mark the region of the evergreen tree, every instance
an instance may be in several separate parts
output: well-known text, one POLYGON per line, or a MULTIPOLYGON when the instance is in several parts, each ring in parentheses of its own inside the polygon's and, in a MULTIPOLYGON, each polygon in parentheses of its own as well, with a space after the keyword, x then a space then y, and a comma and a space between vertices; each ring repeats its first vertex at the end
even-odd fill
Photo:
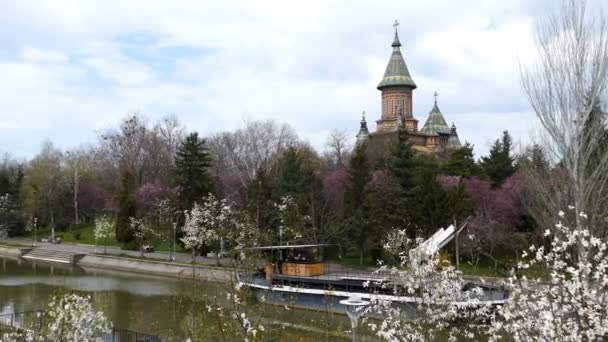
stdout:
POLYGON ((366 144, 359 144, 356 148, 350 160, 349 175, 349 184, 345 193, 345 201, 346 219, 344 223, 347 227, 348 237, 349 240, 355 242, 359 252, 360 262, 362 265, 364 256, 369 239, 374 235, 368 230, 369 226, 368 222, 369 218, 366 208, 367 196, 367 186, 371 178, 371 169, 366 154, 366 144))
POLYGON ((407 131, 401 126, 398 131, 398 140, 392 152, 391 159, 389 163, 389 169, 391 173, 397 180, 401 188, 402 195, 407 198, 411 196, 415 185, 414 176, 414 170, 416 166, 412 145, 408 138, 407 131))
POLYGON ((265 174, 264 172, 257 172, 256 177, 249 185, 247 189, 248 198, 247 202, 254 218, 258 229, 266 229, 272 226, 278 221, 274 211, 272 199, 274 189, 269 178, 265 174))
POLYGON ((293 147, 289 147, 284 153, 279 163, 279 171, 277 181, 277 198, 288 195, 297 198, 305 194, 312 180, 312 171, 305 165, 303 152, 299 148, 293 147))
POLYGON ((438 229, 447 225, 451 220, 452 213, 449 208, 449 197, 447 192, 445 192, 437 181, 438 171, 431 166, 418 167, 417 174, 417 184, 411 201, 409 207, 412 220, 423 233, 425 237, 431 235, 438 229))
POLYGON ((175 159, 176 169, 176 181, 179 188, 179 199, 183 209, 191 209, 194 202, 200 201, 204 197, 211 191, 211 185, 208 170, 210 166, 210 156, 204 140, 199 138, 198 133, 193 132, 183 140, 177 150, 175 159))
POLYGON ((465 145, 449 153, 449 156, 447 161, 443 167, 443 173, 445 174, 469 178, 473 176, 479 176, 482 172, 480 168, 475 161, 473 151, 473 146, 467 142, 465 145))
POLYGON ((481 165, 485 174, 492 180, 493 186, 497 187, 501 185, 503 181, 509 177, 515 172, 514 159, 511 154, 511 144, 512 146, 511 138, 508 131, 504 131, 502 139, 497 139, 491 147, 489 156, 485 157, 482 157, 481 165))
POLYGON ((126 243, 134 240, 130 227, 130 218, 136 216, 136 201, 134 196, 135 180, 132 174, 127 170, 123 170, 121 173, 121 182, 118 197, 118 209, 115 226, 116 231, 115 232, 116 239, 121 242, 126 243))
POLYGON ((447 207, 451 215, 447 219, 456 219, 457 222, 461 222, 473 213, 474 206, 472 201, 470 197, 467 193, 464 184, 463 180, 461 179, 458 184, 458 185, 454 191, 448 193, 447 202, 447 207))

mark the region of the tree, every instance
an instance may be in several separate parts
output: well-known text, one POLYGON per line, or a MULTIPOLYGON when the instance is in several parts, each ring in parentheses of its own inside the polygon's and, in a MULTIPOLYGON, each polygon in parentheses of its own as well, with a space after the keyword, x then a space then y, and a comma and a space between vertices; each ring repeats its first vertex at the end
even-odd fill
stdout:
POLYGON ((408 138, 407 131, 401 126, 398 131, 398 140, 392 151, 392 155, 389 164, 389 169, 394 177, 398 180, 402 193, 405 199, 412 196, 415 184, 414 175, 414 170, 416 166, 412 144, 408 138))
POLYGON ((210 156, 204 140, 200 139, 197 132, 193 132, 185 138, 179 146, 175 157, 176 171, 176 180, 179 190, 179 198, 183 209, 190 209, 195 201, 199 200, 211 191, 211 186, 208 171, 210 164, 210 156))
POLYGON ((106 254, 107 249, 107 245, 108 239, 114 236, 114 232, 112 231, 113 225, 109 217, 105 216, 98 217, 95 221, 94 232, 94 236, 96 243, 101 240, 104 244, 104 254, 106 254))
POLYGON ((327 149, 324 153, 325 158, 329 163, 330 169, 337 169, 345 167, 348 157, 348 153, 351 149, 349 143, 349 136, 345 130, 333 130, 329 135, 327 139, 326 146, 327 149))
POLYGON ((121 242, 126 243, 133 240, 133 236, 130 227, 130 218, 135 216, 137 213, 136 201, 133 193, 135 184, 135 181, 132 175, 128 170, 124 170, 121 175, 121 182, 120 191, 118 195, 118 211, 115 225, 116 231, 116 239, 121 242))
POLYGON ((605 241, 590 234, 587 224, 587 215, 576 211, 573 206, 568 212, 559 211, 559 220, 552 230, 547 229, 544 234, 547 240, 544 246, 531 246, 528 250, 523 252, 522 259, 508 281, 510 298, 506 305, 500 309, 491 332, 496 337, 508 336, 512 341, 602 341, 608 333, 608 275, 605 271, 608 266, 608 246, 605 241), (541 279, 525 275, 530 267, 539 267, 547 270, 548 279, 541 279), (569 227, 562 223, 575 214, 583 226, 569 227), (575 250, 578 258, 572 257, 575 250))
POLYGON ((144 249, 143 247, 147 234, 154 233, 152 229, 145 223, 143 219, 134 217, 129 218, 130 223, 129 228, 130 226, 131 233, 135 238, 138 244, 140 252, 140 256, 143 257, 144 255, 144 249))
MULTIPOLYGON (((544 148, 553 160, 558 160, 562 175, 559 186, 551 187, 545 180, 530 173, 528 180, 531 191, 540 198, 536 203, 539 207, 535 215, 536 221, 550 227, 554 213, 570 205, 589 216, 588 225, 598 237, 608 236, 606 220, 608 185, 608 154, 598 155, 596 147, 601 146, 605 131, 603 125, 594 124, 595 109, 605 95, 608 84, 608 18, 600 11, 590 12, 585 1, 563 1, 560 13, 552 13, 540 21, 536 32, 537 57, 536 62, 523 70, 522 75, 523 88, 534 111, 544 130, 544 148)), ((578 222, 570 222, 572 226, 578 226, 578 222)), ((574 219, 580 220, 575 214, 574 219)))
POLYGON ((348 233, 351 239, 355 240, 359 253, 360 262, 362 265, 365 250, 366 250, 368 239, 372 237, 368 230, 368 214, 366 209, 367 195, 367 186, 371 179, 371 172, 369 163, 366 154, 366 144, 361 144, 356 147, 350 162, 349 175, 349 183, 345 193, 346 220, 344 224, 349 225, 348 233))
POLYGON ((23 202, 29 216, 40 216, 39 214, 46 214, 46 223, 54 230, 56 226, 57 214, 61 207, 62 203, 61 198, 66 189, 64 180, 62 167, 63 153, 55 148, 52 143, 47 141, 43 145, 40 154, 30 161, 29 167, 23 181, 22 192, 23 202))
POLYGON ((493 186, 497 187, 501 185, 503 181, 509 177, 515 172, 514 159, 511 155, 511 138, 508 131, 504 131, 502 139, 497 139, 492 146, 487 157, 482 157, 481 165, 485 174, 493 181, 493 186))
POLYGON ((447 162, 443 165, 442 169, 443 173, 449 175, 465 177, 480 176, 482 172, 480 168, 475 161, 473 151, 473 146, 467 142, 465 145, 455 150, 450 152, 447 162))
POLYGON ((74 341, 93 342, 98 340, 99 336, 111 332, 112 325, 105 316, 102 311, 95 311, 92 305, 90 296, 83 296, 73 293, 55 295, 50 301, 45 312, 45 315, 49 323, 44 330, 44 337, 43 341, 74 341))
POLYGON ((82 177, 88 172, 91 166, 90 156, 93 154, 89 151, 85 151, 84 149, 67 151, 65 156, 66 166, 65 171, 72 194, 72 198, 74 214, 74 223, 77 227, 80 223, 79 212, 79 196, 81 181, 82 177))
POLYGON ((19 217, 19 213, 17 205, 15 202, 14 197, 7 193, 6 195, 0 196, 0 239, 6 239, 10 235, 18 230, 23 224, 19 217))
POLYGON ((410 216, 419 229, 423 231, 425 236, 431 236, 438 228, 445 227, 452 221, 452 214, 449 210, 449 198, 447 193, 445 192, 437 181, 438 173, 432 168, 426 167, 422 167, 418 170, 417 181, 418 186, 415 188, 409 207, 410 216))
POLYGON ((253 121, 246 123, 245 127, 233 132, 224 132, 213 137, 210 142, 210 147, 212 151, 214 168, 217 174, 236 173, 244 189, 262 173, 266 176, 270 175, 283 151, 289 147, 295 145, 298 139, 292 128, 287 125, 280 125, 273 121, 253 121))

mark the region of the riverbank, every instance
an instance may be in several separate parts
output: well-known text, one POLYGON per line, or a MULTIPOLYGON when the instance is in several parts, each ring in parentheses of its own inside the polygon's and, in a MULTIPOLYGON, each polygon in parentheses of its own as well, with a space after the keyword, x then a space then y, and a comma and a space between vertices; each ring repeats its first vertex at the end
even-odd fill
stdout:
MULTIPOLYGON (((183 279, 191 279, 218 282, 229 282, 234 280, 234 270, 227 267, 220 267, 204 265, 195 265, 155 260, 145 260, 126 257, 92 254, 87 254, 74 263, 76 265, 86 267, 90 267, 147 274, 166 276, 183 279)), ((32 248, 4 245, 0 245, 0 255, 16 258, 20 257, 32 248)))

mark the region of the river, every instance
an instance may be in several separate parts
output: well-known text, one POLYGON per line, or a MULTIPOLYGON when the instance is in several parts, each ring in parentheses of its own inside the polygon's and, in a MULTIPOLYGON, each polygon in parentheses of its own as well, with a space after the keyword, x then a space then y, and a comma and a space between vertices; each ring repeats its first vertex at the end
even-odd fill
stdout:
MULTIPOLYGON (((225 298, 227 285, 209 282, 204 283, 178 279, 66 265, 24 261, 18 259, 0 258, 0 313, 21 312, 43 308, 57 290, 77 290, 90 294, 96 308, 102 310, 115 326, 140 332, 160 335, 164 341, 183 341, 183 329, 185 320, 189 317, 188 310, 193 308, 196 298, 203 296, 225 298)), ((348 341, 350 324, 346 316, 302 310, 289 310, 272 308, 256 311, 271 316, 274 323, 284 331, 280 340, 301 341, 348 341)), ((202 307, 193 309, 202 315, 207 311, 202 307)), ((246 305, 271 307, 250 301, 246 305)), ((208 321, 204 317, 199 321, 204 322, 208 321)))

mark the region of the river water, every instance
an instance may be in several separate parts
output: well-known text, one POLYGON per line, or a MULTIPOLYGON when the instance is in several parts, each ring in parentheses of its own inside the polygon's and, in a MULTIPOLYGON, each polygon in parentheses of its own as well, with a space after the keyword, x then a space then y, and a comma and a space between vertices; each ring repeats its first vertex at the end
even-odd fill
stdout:
MULTIPOLYGON (((96 308, 102 310, 115 326, 140 332, 161 335, 164 341, 182 341, 184 321, 188 319, 188 309, 198 311, 202 315, 206 312, 204 307, 198 308, 193 304, 200 295, 225 297, 227 284, 195 282, 170 278, 65 265, 30 262, 18 259, 0 258, 0 313, 8 313, 42 309, 57 290, 72 290, 83 291, 91 295, 96 308)), ((284 332, 281 336, 280 341, 348 341, 350 324, 345 316, 328 313, 299 310, 265 309, 258 312, 273 316, 272 321, 284 332)), ((269 306, 249 301, 246 305, 267 307, 269 306)), ((201 320, 203 330, 206 319, 204 316, 201 320)))

